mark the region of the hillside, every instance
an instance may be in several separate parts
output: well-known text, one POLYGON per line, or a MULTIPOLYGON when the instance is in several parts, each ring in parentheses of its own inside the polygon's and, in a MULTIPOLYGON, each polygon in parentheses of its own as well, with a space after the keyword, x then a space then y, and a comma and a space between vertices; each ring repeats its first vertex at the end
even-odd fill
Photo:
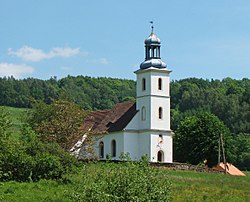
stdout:
POLYGON ((111 108, 114 104, 128 100, 135 97, 135 82, 131 80, 107 78, 93 78, 85 76, 79 76, 75 77, 69 76, 68 77, 58 80, 56 78, 52 78, 48 80, 42 80, 31 78, 21 80, 17 80, 12 77, 8 78, 0 78, 0 106, 2 105, 16 107, 31 107, 33 102, 39 100, 49 103, 54 99, 66 99, 76 103, 86 110, 107 109, 111 108))
MULTIPOLYGON (((53 99, 65 99, 76 103, 86 110, 109 109, 113 107, 116 103, 135 99, 136 89, 135 81, 123 79, 105 78, 93 78, 85 76, 70 76, 57 80, 55 77, 48 80, 42 80, 31 78, 17 80, 12 77, 8 78, 0 78, 0 106, 6 106, 30 108, 33 102, 40 100, 46 103, 51 103, 53 99)), ((250 133, 250 80, 246 78, 239 80, 228 78, 221 80, 208 80, 192 78, 171 82, 171 97, 172 129, 175 130, 182 119, 186 116, 195 114, 199 111, 209 111, 219 117, 234 134, 245 133, 250 133)))

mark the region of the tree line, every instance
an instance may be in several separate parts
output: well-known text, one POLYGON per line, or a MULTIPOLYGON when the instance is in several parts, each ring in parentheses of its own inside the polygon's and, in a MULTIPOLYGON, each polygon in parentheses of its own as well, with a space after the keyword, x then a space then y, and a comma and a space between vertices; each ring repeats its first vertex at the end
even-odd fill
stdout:
POLYGON ((35 101, 42 101, 47 104, 51 104, 52 100, 59 99, 67 100, 75 103, 85 110, 110 109, 114 104, 128 100, 134 99, 135 95, 135 82, 132 80, 105 78, 93 78, 85 76, 79 76, 75 77, 71 76, 66 77, 59 80, 55 77, 48 80, 42 80, 33 78, 21 79, 18 80, 13 77, 4 78, 0 78, 0 106, 6 106, 30 108, 35 101))
POLYGON ((210 112, 216 115, 219 119, 223 121, 225 125, 229 128, 231 132, 235 134, 244 133, 250 133, 250 80, 246 78, 239 80, 228 78, 221 80, 207 80, 194 78, 191 78, 178 81, 173 81, 171 84, 171 101, 172 117, 173 129, 176 129, 180 122, 183 118, 189 115, 193 115, 200 111, 210 112))
MULTIPOLYGON (((76 103, 83 109, 87 111, 112 108, 117 103, 135 99, 136 93, 136 83, 132 80, 108 78, 93 78, 86 76, 68 76, 59 80, 55 77, 48 80, 42 80, 33 78, 21 79, 16 79, 12 77, 5 78, 0 78, 0 106, 6 106, 30 108, 35 101, 41 101, 49 105, 54 100, 61 99, 76 103)), ((228 78, 221 80, 208 80, 192 78, 187 79, 171 81, 171 122, 173 130, 176 130, 181 121, 184 117, 196 114, 198 112, 206 111, 216 115, 230 130, 233 134, 246 133, 250 134, 250 80, 246 78, 239 80, 228 78)))

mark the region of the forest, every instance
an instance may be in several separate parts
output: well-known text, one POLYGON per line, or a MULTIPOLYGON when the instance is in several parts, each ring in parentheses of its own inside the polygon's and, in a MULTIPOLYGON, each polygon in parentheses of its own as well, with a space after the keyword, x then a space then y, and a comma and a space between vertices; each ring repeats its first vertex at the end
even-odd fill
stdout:
MULTIPOLYGON (((171 127, 175 133, 178 127, 185 118, 202 113, 210 113, 218 117, 233 135, 233 143, 229 145, 231 150, 235 153, 234 163, 241 168, 246 169, 250 169, 250 79, 245 78, 238 80, 230 78, 226 78, 222 80, 207 80, 195 78, 189 78, 185 79, 171 81, 171 127)), ((94 110, 109 109, 113 107, 116 103, 135 100, 136 92, 136 84, 134 80, 119 79, 102 77, 100 78, 93 78, 86 76, 68 76, 61 79, 54 77, 47 80, 43 80, 32 78, 20 79, 16 79, 12 77, 5 78, 0 78, 0 106, 8 106, 22 108, 32 108, 37 102, 50 104, 57 100, 63 100, 77 104, 82 109, 87 112, 94 110)))
MULTIPOLYGON (((108 78, 93 78, 85 76, 68 76, 59 80, 55 77, 48 80, 42 80, 33 78, 21 79, 16 79, 12 77, 5 78, 0 78, 0 106, 8 106, 24 108, 31 108, 33 103, 37 101, 42 101, 48 104, 57 99, 61 99, 73 102, 80 106, 83 109, 87 111, 112 108, 116 103, 125 101, 134 100, 136 95, 136 83, 132 80, 108 78)), ((171 105, 172 129, 176 130, 180 122, 184 117, 195 114, 201 111, 210 112, 220 118, 233 134, 250 133, 250 80, 245 78, 241 80, 237 80, 230 78, 226 78, 222 80, 208 80, 193 78, 188 79, 176 80, 171 82, 171 105)))

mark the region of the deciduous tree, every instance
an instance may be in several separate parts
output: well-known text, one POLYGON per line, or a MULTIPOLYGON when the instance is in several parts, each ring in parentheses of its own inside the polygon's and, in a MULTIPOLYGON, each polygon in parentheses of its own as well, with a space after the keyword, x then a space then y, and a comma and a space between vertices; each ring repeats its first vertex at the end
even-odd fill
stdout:
POLYGON ((195 116, 186 117, 181 123, 178 128, 176 132, 174 140, 175 146, 175 160, 182 162, 187 162, 193 164, 197 164, 201 163, 206 159, 210 167, 214 165, 218 162, 218 141, 221 135, 223 136, 224 144, 228 159, 228 160, 232 160, 234 156, 235 149, 232 141, 232 137, 229 131, 221 121, 214 114, 208 113, 203 112, 195 116))
POLYGON ((34 105, 34 110, 31 115, 29 119, 32 126, 39 136, 43 142, 57 142, 64 150, 70 149, 71 143, 81 136, 83 132, 80 127, 83 123, 86 112, 80 109, 76 104, 66 101, 59 100, 49 105, 40 102, 34 105))

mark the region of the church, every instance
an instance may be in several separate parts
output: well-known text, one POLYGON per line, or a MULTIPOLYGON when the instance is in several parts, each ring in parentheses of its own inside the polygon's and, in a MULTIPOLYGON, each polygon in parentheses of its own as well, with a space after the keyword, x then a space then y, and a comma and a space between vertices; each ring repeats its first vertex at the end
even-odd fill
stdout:
POLYGON ((95 144, 96 155, 101 159, 111 158, 113 160, 118 160, 121 153, 129 153, 131 160, 139 160, 142 156, 147 155, 150 162, 163 162, 172 163, 173 159, 173 133, 170 128, 170 76, 171 70, 168 69, 166 64, 161 59, 160 54, 161 42, 154 32, 153 28, 148 38, 144 40, 145 48, 145 60, 140 64, 140 68, 134 72, 136 75, 136 101, 132 102, 119 103, 109 110, 102 110, 91 112, 84 121, 83 129, 87 133, 72 147, 71 151, 76 157, 81 158, 85 138, 89 134, 98 135, 95 144))

